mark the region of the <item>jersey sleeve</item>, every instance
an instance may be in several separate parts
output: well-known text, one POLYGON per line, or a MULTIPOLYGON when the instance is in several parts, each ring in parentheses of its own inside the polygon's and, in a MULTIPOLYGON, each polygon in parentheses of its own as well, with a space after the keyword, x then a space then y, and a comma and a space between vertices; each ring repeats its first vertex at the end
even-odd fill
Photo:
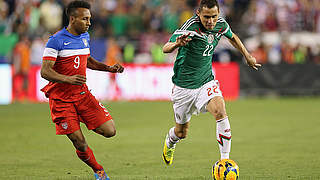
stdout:
POLYGON ((169 40, 169 42, 175 42, 177 38, 178 37, 184 34, 186 34, 190 33, 190 37, 193 37, 195 35, 201 36, 195 30, 199 28, 198 26, 199 26, 198 24, 200 20, 199 19, 197 16, 193 16, 193 17, 189 19, 178 29, 173 33, 169 40))
POLYGON ((57 39, 53 37, 50 37, 47 43, 43 54, 43 58, 41 59, 46 60, 56 61, 58 54, 59 50, 61 49, 59 45, 59 43, 57 39))
POLYGON ((169 42, 175 42, 178 36, 179 38, 179 36, 183 34, 178 32, 179 30, 178 28, 172 35, 169 40, 169 42))
POLYGON ((232 35, 233 33, 228 23, 223 19, 223 27, 224 27, 222 32, 222 36, 223 35, 228 38, 230 38, 228 39, 232 38, 232 35))
POLYGON ((190 36, 188 37, 192 38, 193 36, 197 36, 201 37, 201 35, 197 32, 195 30, 197 25, 194 24, 194 25, 187 27, 189 28, 183 29, 177 29, 172 35, 169 40, 169 42, 175 42, 177 38, 178 37, 184 34, 186 34, 190 33, 190 36))

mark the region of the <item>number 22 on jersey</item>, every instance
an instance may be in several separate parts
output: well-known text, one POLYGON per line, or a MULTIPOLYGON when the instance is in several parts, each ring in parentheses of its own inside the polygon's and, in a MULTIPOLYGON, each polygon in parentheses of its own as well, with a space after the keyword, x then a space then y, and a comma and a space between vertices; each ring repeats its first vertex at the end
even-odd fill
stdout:
POLYGON ((213 45, 206 45, 206 48, 203 53, 203 56, 211 56, 212 55, 211 52, 213 49, 213 45))

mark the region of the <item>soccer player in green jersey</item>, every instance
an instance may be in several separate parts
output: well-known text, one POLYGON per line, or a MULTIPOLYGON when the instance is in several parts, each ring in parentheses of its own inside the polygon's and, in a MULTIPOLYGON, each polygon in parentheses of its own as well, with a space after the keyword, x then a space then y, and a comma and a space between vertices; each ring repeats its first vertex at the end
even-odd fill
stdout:
POLYGON ((174 114, 176 125, 169 130, 164 143, 163 156, 164 162, 168 165, 172 164, 175 147, 177 142, 186 137, 188 130, 189 123, 192 114, 197 114, 201 112, 210 112, 216 120, 216 135, 221 155, 221 159, 229 159, 229 155, 231 146, 231 132, 229 120, 226 112, 224 99, 219 88, 218 81, 214 79, 212 72, 212 56, 214 50, 222 36, 228 37, 230 43, 242 53, 245 58, 248 65, 257 71, 261 65, 256 63, 256 59, 249 53, 240 40, 237 35, 232 32, 230 27, 226 21, 218 15, 220 14, 219 6, 216 0, 201 0, 199 8, 194 16, 188 20, 178 29, 174 32, 169 41, 163 47, 163 53, 170 53, 177 49, 178 51, 174 65, 174 74, 172 78, 174 85, 172 95, 174 114))

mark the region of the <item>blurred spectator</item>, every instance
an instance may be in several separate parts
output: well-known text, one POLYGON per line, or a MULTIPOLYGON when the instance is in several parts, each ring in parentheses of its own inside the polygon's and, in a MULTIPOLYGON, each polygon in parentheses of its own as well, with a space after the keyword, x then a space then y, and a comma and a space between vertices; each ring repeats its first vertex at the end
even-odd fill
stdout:
MULTIPOLYGON (((258 39, 251 50, 260 63, 267 63, 278 64, 282 62, 291 64, 298 63, 314 62, 319 63, 320 25, 320 0, 219 0, 221 15, 227 19, 234 31, 244 39, 258 39), (278 34, 277 39, 270 41, 267 36, 274 33, 278 34), (305 34, 312 36, 310 41, 304 38, 305 34), (287 37, 284 41, 282 37, 284 32, 287 37), (299 47, 292 47, 299 43, 299 47), (299 36, 299 40, 294 39, 299 36)), ((102 61, 106 58, 107 41, 115 35, 119 50, 124 62, 141 63, 150 63, 154 62, 161 63, 172 62, 171 55, 163 56, 161 52, 161 46, 169 39, 168 34, 182 25, 181 23, 195 14, 196 6, 200 0, 187 0, 183 1, 169 0, 88 0, 92 5, 92 25, 89 31, 92 41, 92 54, 102 61)), ((65 13, 64 7, 73 0, 0 0, 0 63, 10 58, 12 49, 16 42, 17 36, 27 36, 32 39, 31 44, 32 64, 38 64, 41 45, 40 40, 43 34, 53 34, 58 29, 66 25, 68 20, 65 13)), ((241 59, 230 46, 223 44, 215 54, 215 61, 222 62, 237 61, 241 63, 241 59)))
MULTIPOLYGON (((111 16, 110 14, 110 24, 112 28, 112 35, 115 36, 122 36, 126 34, 127 32, 128 26, 128 18, 129 20, 128 14, 127 16, 125 12, 125 8, 122 3, 120 5, 116 7, 114 12, 111 16)), ((124 1, 120 1, 118 3, 122 2, 124 1)))
POLYGON ((44 35, 43 37, 37 37, 32 41, 30 57, 31 61, 31 64, 36 65, 41 65, 42 61, 42 58, 45 47, 45 40, 48 39, 48 36, 44 35))
POLYGON ((313 58, 314 63, 319 64, 320 64, 320 44, 318 44, 318 45, 313 52, 314 56, 314 60, 313 58))
MULTIPOLYGON (((117 63, 120 63, 122 58, 121 51, 121 50, 114 38, 109 38, 108 42, 107 43, 107 51, 106 55, 105 64, 111 66, 117 63)), ((110 76, 110 80, 108 88, 108 97, 113 100, 117 100, 119 96, 120 93, 121 95, 120 89, 118 86, 118 84, 116 82, 116 74, 114 73, 110 73, 109 76, 110 76)))
POLYGON ((253 50, 251 54, 256 58, 257 62, 257 63, 264 64, 268 62, 268 58, 265 45, 263 45, 265 44, 261 42, 258 47, 258 49, 257 47, 254 51, 253 50))
MULTIPOLYGON (((174 31, 174 30, 178 29, 179 23, 178 9, 176 4, 172 5, 174 6, 166 6, 164 12, 162 19, 163 23, 163 26, 164 30, 170 33, 173 33, 174 31)), ((187 17, 191 15, 191 14, 186 15, 187 17)), ((187 10, 186 13, 188 12, 187 10)))
POLYGON ((13 33, 8 35, 4 34, 0 34, 0 62, 3 63, 9 63, 8 58, 9 60, 12 55, 12 51, 15 45, 18 41, 18 37, 17 34, 13 33))
POLYGON ((179 20, 179 25, 181 25, 187 20, 192 17, 195 13, 195 11, 193 11, 191 7, 184 3, 181 3, 182 1, 178 1, 180 2, 180 4, 177 5, 181 11, 180 17, 179 20))
POLYGON ((27 96, 28 90, 28 76, 30 68, 30 42, 27 36, 22 36, 20 42, 15 45, 12 59, 13 69, 13 99, 16 100, 20 101, 24 100, 27 96))
POLYGON ((110 66, 116 64, 116 63, 120 63, 122 60, 122 55, 121 50, 116 41, 114 38, 109 38, 108 42, 106 43, 108 44, 107 47, 105 63, 106 64, 110 66))
POLYGON ((4 33, 6 28, 8 25, 7 20, 8 22, 8 18, 7 17, 9 12, 9 8, 7 4, 7 3, 2 0, 0 0, 0 33, 4 33))
POLYGON ((293 48, 287 41, 282 41, 281 48, 282 56, 282 60, 287 63, 289 64, 293 64, 294 63, 293 48))
POLYGON ((36 3, 31 1, 28 1, 24 4, 22 5, 24 6, 23 10, 20 15, 23 23, 27 24, 25 31, 29 31, 30 35, 31 34, 35 33, 38 29, 39 24, 40 20, 40 12, 38 7, 36 6, 40 5, 36 3), (22 16, 22 13, 23 14, 23 18, 22 16))
POLYGON ((42 21, 45 28, 51 33, 53 33, 60 29, 62 25, 62 20, 63 10, 61 6, 54 0, 45 0, 40 6, 40 17, 42 21))
POLYGON ((277 44, 273 44, 275 45, 270 45, 270 47, 268 49, 268 62, 272 64, 280 64, 281 62, 281 49, 279 45, 277 44))
POLYGON ((294 54, 294 59, 295 63, 300 64, 302 64, 306 62, 306 55, 307 51, 306 47, 301 45, 302 44, 297 44, 297 45, 294 49, 293 56, 294 54))
POLYGON ((270 11, 267 14, 263 28, 266 31, 276 31, 278 28, 278 26, 276 18, 274 12, 270 11))
POLYGON ((312 51, 312 49, 309 45, 307 48, 306 46, 306 59, 307 63, 313 63, 314 61, 314 55, 312 51))
POLYGON ((143 10, 143 6, 137 3, 133 4, 134 7, 129 9, 129 14, 130 14, 128 18, 127 25, 129 28, 128 27, 126 31, 127 31, 128 37, 136 38, 144 31, 143 22, 143 16, 142 18, 141 13, 143 10))
POLYGON ((132 43, 128 43, 124 46, 123 51, 123 62, 126 63, 132 63, 134 59, 135 53, 135 48, 133 44, 132 43))
POLYGON ((162 51, 162 44, 158 44, 156 43, 151 46, 151 50, 152 62, 157 64, 161 64, 165 62, 165 55, 162 51))

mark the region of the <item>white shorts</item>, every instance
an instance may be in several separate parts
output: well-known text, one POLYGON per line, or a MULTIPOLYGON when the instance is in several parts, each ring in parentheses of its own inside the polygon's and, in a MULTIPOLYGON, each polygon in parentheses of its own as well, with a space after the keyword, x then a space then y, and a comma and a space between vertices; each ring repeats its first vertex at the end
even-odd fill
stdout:
POLYGON ((199 114, 200 112, 204 113, 208 111, 207 110, 206 107, 208 103, 213 97, 218 96, 223 97, 221 91, 219 87, 219 83, 217 80, 213 80, 196 89, 189 89, 180 87, 175 85, 173 88, 172 93, 172 98, 174 114, 176 123, 180 124, 184 124, 190 121, 192 113, 193 114, 199 114))

